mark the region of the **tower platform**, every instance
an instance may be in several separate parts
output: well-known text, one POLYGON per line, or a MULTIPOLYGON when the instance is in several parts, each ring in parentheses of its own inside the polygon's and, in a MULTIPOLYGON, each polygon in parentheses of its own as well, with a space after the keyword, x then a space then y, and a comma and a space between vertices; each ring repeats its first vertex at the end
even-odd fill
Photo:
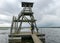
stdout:
POLYGON ((12 42, 19 43, 40 43, 38 42, 43 43, 41 42, 45 43, 45 34, 41 34, 34 32, 33 34, 30 32, 22 32, 18 34, 14 33, 9 35, 9 43, 14 43, 12 42), (36 41, 35 42, 35 40, 36 40, 36 41))

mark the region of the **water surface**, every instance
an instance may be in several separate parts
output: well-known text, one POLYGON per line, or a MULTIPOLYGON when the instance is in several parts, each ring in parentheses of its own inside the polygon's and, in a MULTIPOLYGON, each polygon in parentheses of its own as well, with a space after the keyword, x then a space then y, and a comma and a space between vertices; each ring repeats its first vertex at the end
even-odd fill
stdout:
MULTIPOLYGON (((60 43, 60 28, 39 28, 39 32, 42 33, 46 34, 45 35, 46 43, 60 43)), ((10 28, 6 27, 6 28, 1 27, 0 30, 0 43, 8 43, 8 35, 10 31, 10 28)), ((27 28, 24 29, 22 29, 22 31, 26 31, 27 29, 27 32, 31 30, 27 28)))

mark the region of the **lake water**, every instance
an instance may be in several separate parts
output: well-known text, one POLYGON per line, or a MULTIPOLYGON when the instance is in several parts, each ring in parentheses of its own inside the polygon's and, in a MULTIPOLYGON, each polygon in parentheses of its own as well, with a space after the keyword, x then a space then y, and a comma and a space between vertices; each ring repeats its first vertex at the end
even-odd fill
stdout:
MULTIPOLYGON (((60 28, 39 28, 39 32, 42 33, 46 34, 45 35, 46 43, 60 43, 60 28)), ((8 43, 8 35, 10 31, 10 28, 2 28, 1 26, 0 31, 0 43, 8 43)), ((24 29, 21 31, 24 31, 29 30, 27 32, 30 30, 28 29, 24 29)))

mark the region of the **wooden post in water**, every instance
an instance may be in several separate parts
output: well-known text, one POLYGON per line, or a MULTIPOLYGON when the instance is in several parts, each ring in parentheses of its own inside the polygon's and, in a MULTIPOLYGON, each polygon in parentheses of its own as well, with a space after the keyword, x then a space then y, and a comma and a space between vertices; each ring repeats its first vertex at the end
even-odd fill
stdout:
POLYGON ((14 22, 14 17, 13 15, 12 22, 10 32, 11 35, 12 33, 14 23, 13 20, 14 22))

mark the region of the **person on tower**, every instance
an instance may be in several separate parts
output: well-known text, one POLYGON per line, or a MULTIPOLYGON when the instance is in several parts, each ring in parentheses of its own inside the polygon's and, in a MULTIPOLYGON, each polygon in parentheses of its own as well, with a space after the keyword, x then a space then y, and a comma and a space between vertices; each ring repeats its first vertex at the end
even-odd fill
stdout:
POLYGON ((34 24, 32 22, 31 27, 31 31, 33 35, 34 29, 34 24))

